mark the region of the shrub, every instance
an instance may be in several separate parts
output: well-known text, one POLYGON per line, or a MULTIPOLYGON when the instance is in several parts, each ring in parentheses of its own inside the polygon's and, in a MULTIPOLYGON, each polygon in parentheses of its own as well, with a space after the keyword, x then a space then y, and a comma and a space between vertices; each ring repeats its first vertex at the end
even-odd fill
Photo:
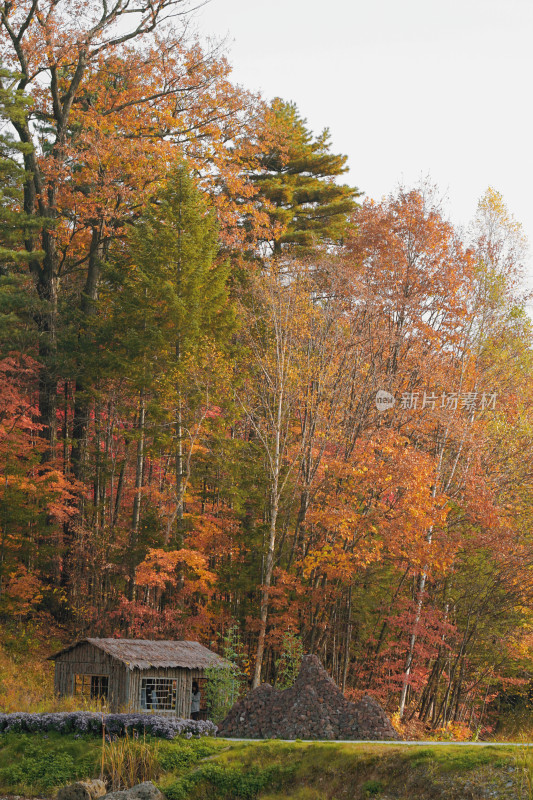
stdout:
POLYGON ((373 796, 377 795, 381 793, 383 789, 382 783, 377 780, 368 780, 363 784, 362 788, 365 793, 365 796, 373 796))
POLYGON ((44 743, 36 741, 28 741, 23 743, 22 750, 18 757, 16 762, 0 769, 0 781, 3 786, 25 786, 40 790, 48 790, 61 785, 69 783, 93 773, 95 766, 94 757, 76 759, 70 754, 60 749, 55 751, 53 757, 44 743))
POLYGON ((79 711, 37 714, 27 713, 0 714, 0 732, 51 732, 102 735, 102 724, 109 735, 122 736, 135 732, 172 740, 175 736, 182 735, 188 737, 215 736, 217 728, 212 721, 195 721, 150 714, 103 714, 79 711))
POLYGON ((235 624, 228 631, 224 639, 222 652, 223 656, 230 665, 226 668, 208 667, 205 671, 206 682, 205 689, 207 706, 210 717, 217 723, 223 720, 238 699, 244 682, 244 675, 240 666, 242 659, 242 645, 238 632, 238 628, 235 624))
POLYGON ((184 769, 201 760, 210 756, 217 751, 216 747, 200 742, 193 747, 185 743, 178 747, 170 745, 160 749, 158 755, 159 762, 163 770, 167 772, 175 772, 184 769))
POLYGON ((275 765, 262 769, 251 767, 246 769, 209 764, 201 767, 191 775, 176 782, 165 788, 165 794, 168 800, 191 800, 196 797, 213 796, 213 789, 217 791, 215 797, 226 800, 255 800, 259 793, 267 788, 272 791, 280 791, 295 772, 293 767, 282 767, 275 765), (205 784, 211 787, 211 791, 205 792, 205 784))
POLYGON ((131 787, 143 782, 158 780, 163 772, 176 772, 187 768, 204 758, 216 752, 216 748, 198 742, 193 746, 186 742, 163 746, 162 742, 147 741, 145 737, 131 736, 127 734, 120 738, 116 737, 111 741, 105 741, 103 749, 103 773, 107 783, 113 791, 131 787))
POLYGON ((276 679, 275 684, 276 688, 282 690, 291 687, 294 683, 298 675, 300 668, 304 651, 302 642, 300 637, 289 630, 283 633, 281 654, 279 658, 276 662, 276 679))

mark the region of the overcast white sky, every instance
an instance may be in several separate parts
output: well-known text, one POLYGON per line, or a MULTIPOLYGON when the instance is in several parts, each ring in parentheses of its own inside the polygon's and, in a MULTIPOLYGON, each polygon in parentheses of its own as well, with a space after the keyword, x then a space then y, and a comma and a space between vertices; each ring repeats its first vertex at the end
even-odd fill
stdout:
POLYGON ((478 199, 489 185, 501 192, 507 205, 533 244, 533 110, 533 0, 265 0, 213 0, 197 13, 197 26, 202 34, 228 38, 228 57, 234 68, 234 79, 249 89, 260 90, 267 99, 277 96, 294 101, 314 132, 330 127, 334 151, 349 155, 349 181, 377 200, 402 181, 410 185, 427 173, 448 197, 451 220, 465 225, 474 214, 478 199))

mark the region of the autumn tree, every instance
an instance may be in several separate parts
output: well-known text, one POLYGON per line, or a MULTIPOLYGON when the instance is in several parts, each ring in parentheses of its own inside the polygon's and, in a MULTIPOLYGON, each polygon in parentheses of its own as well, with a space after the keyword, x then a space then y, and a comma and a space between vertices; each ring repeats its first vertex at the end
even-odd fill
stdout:
POLYGON ((0 614, 30 612, 42 599, 43 593, 50 590, 57 577, 58 553, 61 547, 62 527, 70 518, 73 512, 74 489, 60 471, 47 464, 41 464, 41 451, 45 445, 39 435, 35 400, 37 383, 38 366, 32 358, 18 354, 12 354, 0 360, 0 468, 2 475, 0 483, 0 614))
MULTIPOLYGON (((436 472, 427 486, 427 493, 447 492, 457 466, 456 447, 461 451, 465 425, 461 418, 450 423, 449 413, 437 399, 447 394, 447 382, 453 381, 456 394, 466 387, 464 336, 468 293, 472 278, 472 260, 451 225, 444 220, 429 192, 401 190, 380 204, 367 202, 356 217, 358 227, 348 245, 349 257, 355 260, 354 283, 365 299, 365 306, 359 311, 366 319, 368 327, 380 326, 380 336, 367 339, 369 347, 365 361, 372 380, 369 388, 373 394, 380 388, 396 393, 405 400, 388 420, 410 434, 414 443, 424 441, 426 449, 435 459, 436 472), (434 398, 429 403, 422 398, 434 398)), ((413 631, 419 627, 429 566, 429 561, 420 572, 413 631)), ((399 713, 403 713, 416 640, 414 631, 410 637, 399 713)), ((430 525, 425 535, 429 544, 433 543, 435 532, 430 525)))
MULTIPOLYGON (((470 542, 471 526, 481 526, 482 539, 497 527, 502 540, 506 539, 503 508, 488 501, 493 492, 486 439, 494 417, 494 407, 487 408, 487 395, 496 396, 497 386, 511 388, 519 354, 525 349, 520 342, 523 320, 516 280, 518 261, 506 260, 506 254, 520 251, 502 238, 503 229, 510 233, 509 225, 498 225, 495 198, 486 198, 480 209, 485 221, 484 233, 468 251, 425 191, 399 193, 382 204, 367 203, 357 216, 358 228, 348 247, 353 271, 347 273, 346 289, 363 298, 365 303, 354 303, 355 312, 364 320, 367 333, 360 340, 365 368, 357 378, 369 402, 359 403, 360 431, 388 425, 404 433, 415 448, 422 449, 434 460, 435 472, 425 491, 440 493, 449 510, 446 524, 429 527, 425 533, 428 561, 419 569, 413 594, 401 614, 403 577, 392 592, 387 621, 382 623, 375 650, 382 649, 388 634, 392 646, 392 610, 397 603, 397 636, 404 636, 408 648, 402 667, 397 645, 395 659, 400 676, 400 712, 421 697, 423 713, 442 707, 441 721, 457 703, 465 677, 465 645, 459 645, 457 660, 447 689, 442 688, 444 665, 455 642, 452 628, 441 627, 440 636, 435 625, 450 625, 449 598, 454 584, 453 571, 462 569, 463 537, 470 542), (377 388, 386 388, 397 396, 395 409, 380 415, 371 409, 377 388), (487 500, 480 508, 476 492, 487 500), (445 592, 443 601, 436 600, 439 590, 445 592), (502 347, 507 354, 503 361, 498 354, 502 347), (507 358, 512 350, 516 359, 507 358)), ((467 614, 454 616, 462 635, 473 636, 467 614)), ((394 650, 389 650, 387 668, 390 674, 394 650)))
POLYGON ((97 297, 101 266, 114 236, 132 216, 171 164, 177 146, 182 153, 195 140, 198 144, 196 155, 215 160, 217 151, 225 159, 227 127, 240 102, 225 79, 229 67, 223 61, 203 52, 196 42, 186 46, 175 20, 188 12, 185 0, 159 0, 151 4, 109 3, 86 0, 75 4, 64 2, 5 4, 0 11, 1 55, 6 66, 21 73, 16 90, 32 96, 32 113, 25 119, 13 119, 13 127, 24 148, 24 211, 43 222, 41 235, 28 237, 25 246, 29 254, 44 250, 44 259, 29 258, 29 268, 42 308, 38 318, 41 371, 40 409, 51 455, 55 451, 57 374, 54 370, 61 297, 78 304, 82 314, 88 314, 97 297))
POLYGON ((241 306, 242 324, 242 342, 246 359, 242 385, 237 391, 239 403, 259 448, 260 457, 264 460, 268 499, 266 507, 268 527, 264 568, 261 581, 260 626, 255 657, 254 687, 260 683, 265 645, 271 588, 278 531, 278 519, 282 497, 293 475, 301 453, 301 441, 295 434, 293 426, 306 375, 301 369, 305 355, 306 332, 312 309, 304 274, 300 274, 293 264, 288 269, 274 261, 267 271, 251 280, 251 290, 241 306))

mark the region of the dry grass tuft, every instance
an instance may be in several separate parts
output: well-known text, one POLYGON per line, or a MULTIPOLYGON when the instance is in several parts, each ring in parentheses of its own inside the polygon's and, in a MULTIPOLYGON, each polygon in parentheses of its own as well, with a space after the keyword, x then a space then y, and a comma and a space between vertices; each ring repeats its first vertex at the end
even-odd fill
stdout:
POLYGON ((103 740, 102 769, 103 776, 111 791, 130 788, 140 783, 157 780, 161 774, 161 768, 159 758, 160 743, 156 741, 147 742, 145 738, 135 738, 127 735, 110 741, 103 740))

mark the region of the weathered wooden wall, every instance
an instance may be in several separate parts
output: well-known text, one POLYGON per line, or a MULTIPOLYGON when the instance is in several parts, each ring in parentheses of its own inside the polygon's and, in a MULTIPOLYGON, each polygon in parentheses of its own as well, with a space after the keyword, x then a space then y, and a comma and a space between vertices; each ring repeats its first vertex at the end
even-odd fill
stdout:
POLYGON ((111 710, 116 711, 127 704, 129 679, 127 667, 98 648, 88 643, 81 643, 69 652, 61 655, 55 662, 55 692, 61 696, 68 696, 74 694, 75 674, 96 675, 104 675, 109 677, 109 703, 111 710))

